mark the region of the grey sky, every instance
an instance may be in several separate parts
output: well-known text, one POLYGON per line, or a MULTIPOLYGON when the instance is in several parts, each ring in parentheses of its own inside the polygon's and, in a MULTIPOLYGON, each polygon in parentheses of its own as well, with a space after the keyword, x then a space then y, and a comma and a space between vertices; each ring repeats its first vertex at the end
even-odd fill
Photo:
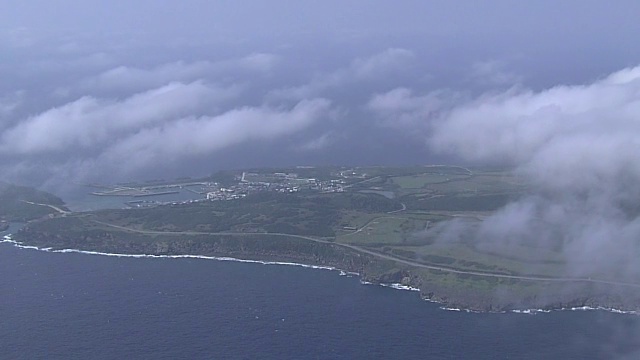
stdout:
POLYGON ((468 33, 501 35, 505 36, 505 30, 512 29, 511 35, 517 35, 525 30, 545 34, 556 32, 585 33, 591 35, 606 30, 629 31, 635 26, 635 11, 639 8, 637 2, 622 0, 613 4, 605 1, 559 1, 543 0, 526 4, 503 0, 491 0, 480 2, 468 0, 403 1, 399 2, 359 0, 350 1, 330 0, 319 1, 271 0, 220 1, 194 0, 180 1, 138 0, 134 1, 118 0, 109 1, 97 0, 27 0, 3 2, 0 6, 2 23, 9 27, 31 27, 61 31, 128 31, 135 29, 145 32, 170 32, 175 34, 196 33, 210 34, 224 32, 251 36, 266 31, 277 34, 295 31, 306 33, 327 33, 347 31, 383 33, 402 33, 439 34, 446 36, 468 33))

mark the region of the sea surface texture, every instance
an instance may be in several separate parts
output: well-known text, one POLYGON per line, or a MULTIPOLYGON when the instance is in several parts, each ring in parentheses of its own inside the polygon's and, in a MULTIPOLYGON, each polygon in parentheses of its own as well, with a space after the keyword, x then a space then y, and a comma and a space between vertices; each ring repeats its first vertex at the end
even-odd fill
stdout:
POLYGON ((421 300, 416 292, 360 284, 358 277, 340 276, 340 272, 281 265, 268 265, 199 259, 169 259, 129 258, 71 253, 52 253, 15 247, 9 243, 0 243, 0 358, 9 359, 329 359, 640 359, 640 316, 599 311, 561 311, 534 314, 482 314, 443 310, 438 305, 421 300))

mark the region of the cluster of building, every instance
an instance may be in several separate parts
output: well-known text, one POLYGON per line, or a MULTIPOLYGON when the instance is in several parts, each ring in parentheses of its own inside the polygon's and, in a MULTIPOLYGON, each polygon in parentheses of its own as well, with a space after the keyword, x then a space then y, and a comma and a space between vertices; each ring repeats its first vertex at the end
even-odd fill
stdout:
POLYGON ((299 178, 297 173, 254 173, 244 172, 240 175, 236 176, 237 184, 227 187, 220 187, 207 192, 205 197, 209 200, 229 200, 238 199, 253 193, 264 191, 273 191, 283 193, 294 193, 305 190, 324 192, 344 192, 344 184, 343 180, 327 180, 323 181, 313 178, 299 178))
MULTIPOLYGON (((130 208, 147 208, 162 205, 173 205, 206 201, 216 201, 240 199, 254 193, 270 191, 282 193, 296 193, 302 191, 310 191, 324 193, 344 192, 348 187, 344 181, 354 174, 333 173, 339 179, 323 180, 312 178, 304 178, 295 173, 284 173, 280 172, 268 173, 260 173, 244 172, 235 176, 236 184, 224 186, 215 182, 194 182, 158 185, 154 185, 153 190, 161 187, 175 189, 175 191, 151 194, 147 195, 162 195, 172 193, 191 192, 200 198, 203 194, 205 198, 183 200, 163 201, 159 199, 134 199, 124 202, 130 208)), ((126 189, 143 192, 153 187, 136 187, 130 186, 126 189)), ((111 192, 103 195, 125 195, 111 192)), ((139 197, 135 194, 126 194, 130 197, 139 197)))
POLYGON ((217 190, 211 191, 206 193, 206 199, 214 201, 219 200, 229 200, 238 199, 246 196, 249 193, 243 189, 238 189, 234 186, 229 188, 225 188, 223 187, 217 190))

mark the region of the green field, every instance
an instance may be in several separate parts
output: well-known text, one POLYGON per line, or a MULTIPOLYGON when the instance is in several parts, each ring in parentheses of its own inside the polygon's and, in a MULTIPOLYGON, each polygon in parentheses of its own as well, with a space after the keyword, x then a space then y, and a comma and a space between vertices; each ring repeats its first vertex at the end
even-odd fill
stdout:
POLYGON ((427 187, 428 185, 439 184, 461 180, 469 179, 470 175, 461 175, 439 174, 426 173, 424 174, 407 176, 391 177, 393 183, 403 189, 421 189, 427 187))
MULTIPOLYGON (((30 223, 25 230, 16 235, 18 239, 38 245, 132 253, 150 251, 155 254, 203 254, 221 256, 303 262, 355 270, 365 279, 380 282, 399 282, 449 295, 442 301, 475 296, 473 308, 483 308, 485 300, 491 310, 496 291, 539 305, 544 299, 531 299, 542 286, 553 286, 560 292, 562 283, 546 283, 547 279, 567 276, 565 258, 559 249, 518 242, 495 244, 489 239, 477 239, 474 234, 480 223, 498 209, 519 197, 527 195, 527 183, 520 177, 507 171, 473 169, 451 166, 416 166, 399 168, 378 167, 278 169, 278 173, 294 172, 327 180, 337 180, 345 186, 342 192, 309 191, 290 194, 264 190, 235 200, 177 204, 138 209, 103 210, 94 212, 57 214, 53 218, 30 223), (379 192, 391 193, 395 196, 381 196, 379 192)), ((276 178, 266 170, 254 169, 249 181, 268 181, 276 178)), ((231 183, 238 175, 229 172, 218 176, 231 183)), ((611 284, 614 274, 593 274, 611 284)), ((32 207, 28 209, 51 213, 50 207, 32 207)), ((592 286, 589 279, 578 279, 577 285, 592 286)), ((59 201, 39 194, 38 200, 59 201)), ((12 201, 20 208, 24 202, 12 201)))

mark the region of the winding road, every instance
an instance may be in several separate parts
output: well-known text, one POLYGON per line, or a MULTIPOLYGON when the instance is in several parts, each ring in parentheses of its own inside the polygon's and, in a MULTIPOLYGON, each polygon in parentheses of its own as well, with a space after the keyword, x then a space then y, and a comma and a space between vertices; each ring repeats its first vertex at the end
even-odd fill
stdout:
MULTIPOLYGON (((150 235, 208 235, 219 236, 223 235, 232 236, 258 236, 271 235, 296 238, 319 243, 343 247, 357 252, 367 254, 379 258, 415 267, 452 273, 494 278, 512 279, 529 281, 552 282, 575 282, 592 283, 639 288, 640 284, 599 279, 590 278, 568 277, 551 277, 501 274, 481 271, 463 270, 444 266, 430 265, 381 253, 355 245, 340 243, 330 240, 335 238, 323 238, 282 233, 259 233, 237 232, 211 232, 189 231, 165 231, 141 230, 100 221, 98 220, 90 220, 93 222, 102 225, 125 231, 150 235)), ((23 200, 23 202, 34 205, 45 206, 52 208, 64 216, 72 213, 54 205, 37 203, 23 200)), ((371 222, 378 219, 392 216, 382 216, 370 220, 363 226, 346 236, 360 232, 371 222)))
POLYGON ((329 238, 320 238, 308 236, 279 233, 258 233, 236 232, 210 232, 188 231, 165 231, 141 230, 113 224, 96 220, 90 220, 95 223, 125 231, 150 235, 206 235, 249 236, 258 236, 271 235, 296 238, 326 244, 338 246, 383 259, 415 267, 452 273, 494 278, 512 279, 529 281, 550 282, 572 282, 593 283, 629 287, 640 288, 640 284, 599 279, 572 277, 552 277, 500 274, 488 272, 468 270, 462 270, 450 267, 431 265, 400 258, 370 250, 359 246, 341 243, 329 240, 329 238))
POLYGON ((51 208, 58 212, 64 216, 69 214, 72 212, 65 210, 64 210, 54 205, 48 204, 37 203, 29 201, 24 200, 20 200, 23 202, 28 204, 42 206, 51 208))

